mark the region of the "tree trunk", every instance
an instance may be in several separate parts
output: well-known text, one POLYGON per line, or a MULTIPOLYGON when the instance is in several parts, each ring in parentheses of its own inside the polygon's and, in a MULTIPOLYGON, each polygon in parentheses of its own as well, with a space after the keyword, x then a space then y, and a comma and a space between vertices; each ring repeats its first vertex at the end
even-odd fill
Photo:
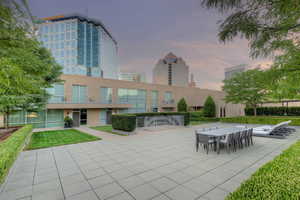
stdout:
POLYGON ((4 112, 4 120, 3 118, 4 122, 3 120, 4 124, 4 128, 7 129, 8 129, 9 121, 8 117, 9 119, 9 113, 8 112, 4 112))
POLYGON ((257 116, 257 108, 258 107, 254 106, 254 116, 257 116))

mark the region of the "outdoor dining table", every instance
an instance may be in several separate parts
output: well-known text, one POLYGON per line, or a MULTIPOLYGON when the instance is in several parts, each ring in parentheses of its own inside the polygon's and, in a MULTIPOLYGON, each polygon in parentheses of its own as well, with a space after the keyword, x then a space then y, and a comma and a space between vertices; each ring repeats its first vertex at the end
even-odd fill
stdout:
MULTIPOLYGON (((228 128, 219 128, 211 130, 196 130, 196 133, 199 134, 205 135, 209 136, 214 137, 216 138, 217 148, 217 152, 219 155, 220 151, 220 139, 225 136, 229 134, 240 132, 247 129, 245 128, 247 127, 230 127, 228 128)), ((197 140, 196 143, 198 145, 199 145, 197 140)), ((196 141, 197 139, 199 137, 196 137, 196 141)))

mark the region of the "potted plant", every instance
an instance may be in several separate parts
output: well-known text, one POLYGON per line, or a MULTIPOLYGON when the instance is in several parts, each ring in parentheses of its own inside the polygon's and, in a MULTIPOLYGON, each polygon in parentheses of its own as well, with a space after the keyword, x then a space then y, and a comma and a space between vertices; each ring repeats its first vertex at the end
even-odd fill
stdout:
POLYGON ((64 128, 71 128, 73 126, 73 122, 72 118, 71 118, 68 116, 67 115, 64 119, 64 128))

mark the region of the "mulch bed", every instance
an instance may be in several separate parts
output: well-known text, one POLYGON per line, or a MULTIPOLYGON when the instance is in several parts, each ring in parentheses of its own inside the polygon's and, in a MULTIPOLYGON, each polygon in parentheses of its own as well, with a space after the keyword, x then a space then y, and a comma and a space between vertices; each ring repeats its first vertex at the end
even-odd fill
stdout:
POLYGON ((13 133, 22 127, 11 127, 7 129, 1 128, 0 129, 0 142, 5 140, 6 139, 13 133))

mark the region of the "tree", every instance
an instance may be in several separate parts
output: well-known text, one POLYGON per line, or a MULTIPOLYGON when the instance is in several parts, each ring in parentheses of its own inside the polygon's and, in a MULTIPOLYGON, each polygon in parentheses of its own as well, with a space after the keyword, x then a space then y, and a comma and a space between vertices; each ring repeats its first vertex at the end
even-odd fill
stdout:
POLYGON ((178 102, 177 107, 177 111, 180 112, 187 112, 188 111, 188 107, 184 98, 183 98, 178 102))
POLYGON ((225 14, 230 14, 220 25, 219 39, 224 42, 233 40, 236 37, 245 38, 250 41, 251 53, 252 57, 263 56, 267 56, 278 50, 283 51, 288 47, 294 45, 294 40, 297 39, 297 35, 300 29, 300 3, 296 0, 286 0, 282 1, 278 0, 263 0, 265 1, 257 0, 202 0, 202 5, 207 8, 218 9, 219 12, 225 14))
POLYGON ((35 29, 29 9, 25 0, 20 4, 12 0, 0 0, 0 83, 0 113, 4 114, 5 123, 5 127, 8 127, 9 114, 14 111, 22 109, 31 111, 40 109, 45 105, 49 96, 44 89, 51 87, 52 84, 60 81, 59 77, 61 73, 61 66, 56 63, 48 50, 42 47, 40 43, 36 39, 33 31, 35 29))
POLYGON ((214 101, 212 97, 210 96, 209 95, 206 99, 205 103, 204 104, 203 113, 204 117, 215 117, 216 115, 216 106, 214 101))
POLYGON ((254 114, 256 117, 256 109, 259 103, 262 103, 266 98, 267 91, 265 87, 265 83, 264 74, 261 70, 257 69, 252 69, 254 70, 249 70, 245 72, 239 73, 234 76, 230 79, 224 81, 223 91, 226 93, 225 100, 227 103, 230 102, 236 104, 244 104, 249 107, 253 107, 254 109, 254 114))

